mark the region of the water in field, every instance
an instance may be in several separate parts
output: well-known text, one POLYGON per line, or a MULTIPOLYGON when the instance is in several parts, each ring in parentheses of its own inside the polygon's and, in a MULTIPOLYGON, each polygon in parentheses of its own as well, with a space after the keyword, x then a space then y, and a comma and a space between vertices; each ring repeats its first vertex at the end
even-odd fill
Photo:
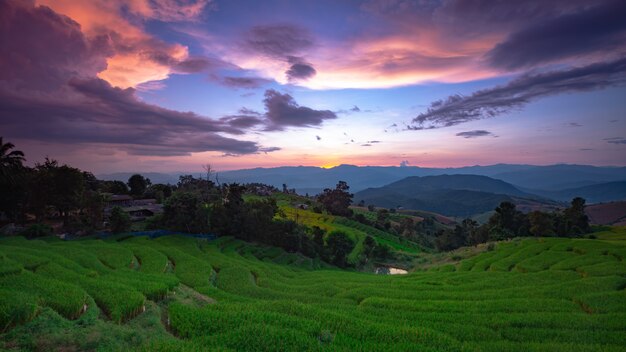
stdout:
POLYGON ((400 268, 390 267, 379 267, 375 270, 376 274, 387 275, 401 275, 408 274, 408 271, 400 268))

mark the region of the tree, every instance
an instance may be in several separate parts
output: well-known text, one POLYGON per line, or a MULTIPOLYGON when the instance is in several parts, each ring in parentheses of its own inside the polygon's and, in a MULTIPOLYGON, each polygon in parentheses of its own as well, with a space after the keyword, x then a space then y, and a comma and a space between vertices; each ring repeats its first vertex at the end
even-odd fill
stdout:
POLYGON ((349 187, 345 181, 339 181, 335 189, 324 189, 323 193, 318 196, 318 200, 330 214, 349 217, 352 215, 352 210, 348 208, 352 202, 353 194, 348 193, 349 187))
POLYGON ((340 267, 345 267, 348 265, 347 258, 350 252, 354 249, 355 243, 348 235, 343 232, 339 231, 332 231, 327 237, 326 242, 331 258, 330 258, 333 264, 340 267))
POLYGON ((108 180, 106 181, 101 181, 100 184, 100 190, 105 193, 120 194, 128 194, 129 190, 127 184, 121 181, 115 180, 108 180))
POLYGON ((81 208, 81 202, 83 198, 83 193, 85 189, 85 180, 82 173, 79 169, 71 167, 67 165, 64 165, 57 168, 53 172, 53 189, 52 196, 49 203, 56 208, 64 219, 64 225, 67 225, 69 217, 71 211, 76 210, 81 208))
POLYGON ((554 225, 551 215, 540 211, 531 211, 528 215, 530 226, 529 230, 531 234, 538 237, 541 236, 550 236, 554 235, 554 225))
POLYGON ((586 200, 580 197, 575 197, 571 202, 570 207, 564 210, 563 216, 564 220, 567 225, 567 232, 566 236, 573 236, 582 234, 588 232, 590 228, 589 224, 589 220, 584 210, 586 200))
POLYGON ((367 235, 363 242, 363 247, 362 252, 367 258, 371 257, 376 245, 376 242, 372 236, 368 235, 367 235))
POLYGON ((157 200, 157 203, 161 203, 172 195, 172 186, 164 184, 153 184, 148 188, 144 194, 148 198, 153 198, 157 200))
POLYGON ((133 174, 129 179, 127 183, 130 189, 130 194, 136 197, 142 196, 148 187, 151 183, 149 179, 145 178, 139 174, 133 174))
POLYGON ((162 225, 167 228, 176 231, 180 231, 192 233, 203 233, 208 231, 209 227, 209 215, 211 211, 209 204, 202 202, 198 194, 190 192, 178 191, 173 193, 171 197, 167 199, 164 205, 162 217, 162 225))
POLYGON ((516 205, 510 202, 506 201, 500 204, 495 210, 495 214, 490 217, 488 224, 490 231, 490 236, 495 240, 500 240, 514 237, 518 234, 519 226, 519 222, 523 220, 524 216, 522 213, 516 210, 516 205))
POLYGON ((104 202, 101 194, 95 191, 89 190, 83 193, 83 198, 81 202, 80 223, 81 229, 88 233, 90 233, 102 226, 102 217, 104 209, 104 202))
POLYGON ((391 255, 391 249, 388 245, 384 244, 377 244, 374 248, 372 252, 372 256, 377 259, 381 260, 385 260, 388 259, 391 255))
POLYGON ((28 169, 23 167, 24 157, 24 153, 18 150, 12 150, 15 146, 11 143, 3 143, 2 136, 0 139, 0 212, 4 212, 8 218, 14 221, 18 219, 23 212, 27 199, 27 176, 28 169))
POLYGON ((63 220, 64 226, 68 226, 69 214, 76 211, 81 208, 81 202, 85 188, 85 179, 81 170, 65 165, 59 166, 57 161, 52 159, 46 158, 43 164, 36 164, 34 172, 30 184, 30 196, 29 203, 37 218, 41 219, 46 213, 47 207, 52 207, 58 211, 63 220))
POLYGON ((466 238, 464 230, 462 226, 457 225, 452 231, 448 230, 444 231, 440 231, 435 241, 436 247, 441 251, 447 251, 455 249, 461 247, 465 244, 466 238))
POLYGON ((11 150, 15 148, 15 145, 9 142, 5 143, 3 141, 3 137, 0 137, 0 177, 11 177, 13 173, 17 170, 21 169, 25 160, 23 152, 18 150, 11 150))
POLYGON ((109 225, 111 232, 116 233, 120 233, 128 231, 130 229, 131 223, 130 216, 126 213, 119 207, 115 206, 117 207, 113 207, 109 220, 109 225))

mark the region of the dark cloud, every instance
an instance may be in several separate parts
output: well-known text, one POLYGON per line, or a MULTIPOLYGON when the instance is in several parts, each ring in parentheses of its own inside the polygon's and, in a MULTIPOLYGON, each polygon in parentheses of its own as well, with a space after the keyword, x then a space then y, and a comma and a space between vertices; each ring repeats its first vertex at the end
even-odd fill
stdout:
MULTIPOLYGON (((233 115, 227 116, 221 118, 220 120, 237 129, 241 129, 241 134, 243 134, 243 130, 252 128, 252 127, 263 124, 265 120, 254 115, 233 115)), ((237 132, 233 134, 238 134, 237 132)))
POLYGON ((265 154, 276 151, 282 150, 282 148, 278 147, 263 147, 265 148, 260 148, 259 151, 265 153, 265 154))
POLYGON ((592 151, 595 149, 591 148, 580 148, 579 151, 592 151))
POLYGON ((622 137, 613 137, 611 138, 607 138, 603 139, 608 142, 606 143, 617 144, 626 144, 626 138, 622 137))
POLYGON ((364 143, 366 144, 361 144, 361 146, 365 147, 369 147, 373 145, 369 143, 364 143))
POLYGON ((320 141, 322 138, 319 136, 317 135, 315 136, 318 141, 320 141))
POLYGON ((568 127, 582 127, 583 125, 579 123, 574 122, 571 122, 566 124, 568 127))
POLYGON ((271 80, 266 79, 258 77, 237 77, 227 76, 217 80, 222 84, 229 87, 235 88, 250 89, 254 89, 259 88, 263 86, 272 82, 271 80))
POLYGON ((400 162, 400 167, 408 167, 410 163, 408 160, 404 160, 400 162))
POLYGON ((133 89, 124 90, 112 87, 105 81, 98 79, 81 80, 73 79, 69 83, 61 100, 59 96, 39 97, 14 95, 0 90, 0 113, 3 123, 3 129, 7 135, 16 138, 70 144, 82 143, 115 144, 122 150, 138 155, 187 155, 192 152, 215 151, 223 151, 242 154, 258 152, 259 146, 255 143, 225 137, 217 133, 241 134, 242 130, 237 125, 238 121, 217 121, 205 118, 190 112, 180 112, 162 108, 141 102, 135 98, 133 89))
POLYGON ((354 105, 353 108, 350 109, 350 111, 355 112, 360 112, 361 110, 358 106, 354 105))
POLYGON ((289 81, 292 82, 308 79, 316 75, 317 72, 313 66, 299 57, 290 56, 287 61, 291 64, 290 68, 286 71, 286 75, 289 81))
POLYGON ((107 68, 106 58, 114 54, 110 38, 105 35, 87 38, 83 35, 79 24, 67 17, 59 14, 44 6, 35 6, 29 1, 0 1, 0 83, 11 86, 15 89, 27 89, 46 90, 57 89, 66 82, 68 76, 90 77, 107 68))
POLYGON ((328 110, 315 110, 308 107, 298 105, 290 94, 283 94, 271 89, 265 92, 265 97, 264 102, 266 109, 266 117, 268 121, 267 130, 281 130, 288 126, 301 127, 320 126, 325 120, 334 119, 338 116, 333 112, 328 110))
POLYGON ((171 64, 175 72, 180 73, 196 73, 205 71, 209 69, 217 66, 221 66, 221 63, 217 63, 210 59, 202 57, 192 57, 180 62, 175 62, 171 64))
MULTIPOLYGON (((35 7, 32 3, 17 1, 1 1, 0 6, 0 102, 0 118, 3 134, 8 138, 57 143, 76 150, 77 144, 108 145, 135 155, 187 155, 193 152, 220 151, 237 154, 256 153, 262 148, 254 142, 226 137, 220 134, 242 134, 243 119, 223 120, 214 120, 189 112, 174 111, 142 102, 135 95, 135 89, 117 89, 95 75, 106 67, 106 58, 111 55, 111 38, 104 36, 88 39, 81 33, 79 24, 43 6, 35 7)), ((186 69, 199 68, 203 65, 189 61, 186 69)), ((167 57, 154 54, 154 60, 167 60, 167 57)))
POLYGON ((435 1, 431 3, 441 5, 432 11, 432 17, 436 23, 451 28, 457 33, 464 35, 474 35, 483 33, 529 25, 545 19, 554 18, 561 15, 571 13, 589 5, 589 0, 528 0, 515 2, 507 1, 479 0, 448 0, 443 2, 435 1))
POLYGON ((489 118, 517 109, 532 101, 548 96, 559 94, 595 90, 626 83, 626 57, 610 62, 596 63, 581 67, 536 74, 525 74, 503 86, 478 91, 468 96, 453 95, 443 100, 439 100, 432 103, 426 112, 420 114, 412 120, 413 125, 409 125, 407 129, 416 130, 429 129, 452 126, 471 121, 489 118))
POLYGON ((239 114, 246 115, 250 115, 261 116, 262 114, 254 110, 244 107, 242 107, 242 108, 238 110, 239 114))
POLYGON ((313 38, 307 30, 301 27, 290 24, 281 24, 277 25, 268 25, 256 26, 251 29, 245 34, 244 45, 247 49, 264 54, 264 55, 276 58, 285 58, 289 56, 295 56, 302 51, 311 47, 314 43, 313 38))
POLYGON ((462 137, 467 139, 471 138, 474 138, 486 136, 494 136, 493 133, 485 130, 474 130, 470 131, 466 131, 457 133, 456 136, 462 137))
POLYGON ((626 41, 626 2, 621 0, 605 1, 599 5, 578 12, 566 14, 555 19, 551 18, 539 23, 533 23, 522 29, 511 34, 506 40, 495 47, 486 55, 488 60, 493 66, 510 70, 532 66, 565 58, 592 54, 598 52, 609 53, 619 48, 624 48, 626 41))

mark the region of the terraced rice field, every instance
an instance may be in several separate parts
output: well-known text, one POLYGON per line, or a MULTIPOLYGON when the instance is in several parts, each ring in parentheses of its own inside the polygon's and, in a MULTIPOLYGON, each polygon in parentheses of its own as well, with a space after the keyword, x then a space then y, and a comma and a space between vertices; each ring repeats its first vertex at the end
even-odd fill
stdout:
POLYGON ((132 238, 117 242, 89 240, 67 242, 55 241, 29 241, 17 238, 0 240, 0 310, 1 348, 12 350, 98 350, 193 351, 202 350, 297 351, 624 351, 626 342, 626 240, 618 236, 608 236, 611 240, 539 238, 498 243, 495 248, 454 265, 443 266, 402 276, 384 276, 333 269, 320 262, 276 249, 224 238, 211 242, 174 236, 156 239, 132 238))

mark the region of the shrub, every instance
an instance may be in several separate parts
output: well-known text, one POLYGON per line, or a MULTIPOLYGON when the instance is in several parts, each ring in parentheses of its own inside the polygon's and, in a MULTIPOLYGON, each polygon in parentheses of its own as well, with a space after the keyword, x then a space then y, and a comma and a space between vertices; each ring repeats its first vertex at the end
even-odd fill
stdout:
POLYGON ((31 239, 40 237, 44 237, 53 235, 53 229, 49 225, 38 223, 39 224, 34 224, 30 226, 21 233, 21 235, 27 238, 31 239))

